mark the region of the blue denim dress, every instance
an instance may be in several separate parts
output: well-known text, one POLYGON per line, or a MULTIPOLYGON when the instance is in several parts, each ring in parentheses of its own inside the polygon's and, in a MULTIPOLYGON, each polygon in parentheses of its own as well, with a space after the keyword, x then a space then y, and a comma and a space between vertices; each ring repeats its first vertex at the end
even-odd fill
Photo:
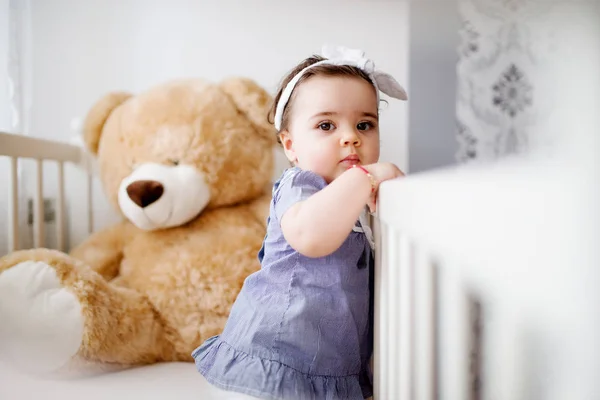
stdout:
POLYGON ((210 383, 222 389, 243 393, 263 399, 308 400, 361 399, 372 396, 372 379, 369 363, 372 352, 372 277, 373 259, 371 246, 359 222, 339 249, 326 257, 318 258, 305 257, 293 249, 285 240, 280 227, 281 216, 294 204, 307 198, 325 187, 326 183, 323 178, 311 172, 294 168, 287 169, 274 186, 266 237, 258 256, 261 263, 261 269, 247 278, 231 310, 229 318, 222 334, 208 339, 192 353, 198 370, 210 383))

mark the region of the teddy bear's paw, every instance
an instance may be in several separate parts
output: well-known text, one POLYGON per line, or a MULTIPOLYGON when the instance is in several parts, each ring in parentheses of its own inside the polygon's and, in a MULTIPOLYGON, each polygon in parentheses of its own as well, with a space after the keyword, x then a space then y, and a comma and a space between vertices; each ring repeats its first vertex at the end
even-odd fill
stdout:
POLYGON ((0 357, 20 369, 34 373, 49 373, 63 367, 71 361, 77 353, 83 340, 84 320, 80 303, 75 295, 63 287, 53 267, 43 262, 26 260, 0 273, 0 357))

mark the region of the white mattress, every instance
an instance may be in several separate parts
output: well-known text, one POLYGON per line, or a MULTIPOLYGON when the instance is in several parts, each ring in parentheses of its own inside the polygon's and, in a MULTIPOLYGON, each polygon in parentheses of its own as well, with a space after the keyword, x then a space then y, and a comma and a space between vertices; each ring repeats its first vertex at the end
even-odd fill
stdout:
POLYGON ((36 378, 16 371, 0 361, 0 400, 106 400, 120 400, 130 396, 134 399, 155 400, 165 400, 170 398, 196 400, 209 400, 213 399, 226 400, 233 399, 235 395, 220 391, 211 386, 196 370, 193 363, 170 363, 158 364, 124 371, 100 374, 95 376, 73 378, 47 379, 36 378))

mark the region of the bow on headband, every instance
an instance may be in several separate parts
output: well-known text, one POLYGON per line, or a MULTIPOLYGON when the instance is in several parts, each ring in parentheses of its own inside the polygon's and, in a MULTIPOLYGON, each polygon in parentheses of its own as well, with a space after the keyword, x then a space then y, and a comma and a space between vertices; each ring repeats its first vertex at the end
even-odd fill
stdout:
POLYGON ((365 57, 365 52, 361 50, 348 48, 341 46, 330 46, 323 46, 321 55, 327 59, 320 61, 307 67, 298 73, 288 84, 283 91, 276 108, 275 119, 274 117, 275 128, 279 131, 281 127, 284 109, 289 100, 295 86, 303 74, 309 69, 319 65, 344 65, 353 66, 362 70, 370 77, 376 90, 377 96, 377 100, 379 103, 379 91, 393 98, 401 100, 407 100, 407 95, 405 89, 389 74, 375 69, 375 66, 373 61, 365 57))

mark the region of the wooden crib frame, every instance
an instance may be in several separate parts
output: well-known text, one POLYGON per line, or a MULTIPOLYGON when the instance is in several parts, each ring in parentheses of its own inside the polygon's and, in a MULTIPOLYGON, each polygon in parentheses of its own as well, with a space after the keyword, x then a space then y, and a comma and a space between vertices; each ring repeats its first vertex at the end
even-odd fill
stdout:
MULTIPOLYGON (((378 246, 375 281, 375 352, 374 356, 375 400, 490 399, 508 400, 527 399, 592 399, 587 395, 599 389, 593 371, 597 364, 597 296, 590 289, 589 277, 596 276, 588 259, 583 257, 587 232, 577 225, 577 182, 573 178, 582 172, 533 158, 508 160, 488 166, 465 166, 412 176, 382 185, 374 229, 378 246), (544 364, 552 359, 561 361, 554 366, 544 364), (565 261, 574 263, 565 268, 565 261)), ((77 146, 0 132, 0 156, 10 157, 9 217, 8 232, 10 251, 19 249, 18 192, 17 164, 20 158, 34 159, 37 166, 34 215, 34 246, 44 246, 42 161, 58 162, 57 234, 59 249, 65 250, 65 210, 64 163, 79 165, 87 173, 88 229, 93 232, 92 201, 93 166, 88 155, 77 146)))
POLYGON ((66 242, 65 183, 65 164, 69 163, 77 166, 87 173, 86 186, 86 191, 88 234, 94 231, 94 225, 92 209, 93 203, 93 174, 95 165, 90 155, 81 148, 74 145, 36 138, 0 132, 0 157, 4 156, 10 159, 8 198, 8 229, 9 251, 14 251, 20 248, 18 239, 19 235, 18 207, 19 199, 18 159, 34 159, 36 167, 35 188, 33 215, 33 239, 34 247, 45 247, 45 233, 43 194, 43 185, 44 181, 43 166, 44 161, 55 162, 58 167, 58 182, 56 204, 56 223, 57 249, 66 251, 66 242))

